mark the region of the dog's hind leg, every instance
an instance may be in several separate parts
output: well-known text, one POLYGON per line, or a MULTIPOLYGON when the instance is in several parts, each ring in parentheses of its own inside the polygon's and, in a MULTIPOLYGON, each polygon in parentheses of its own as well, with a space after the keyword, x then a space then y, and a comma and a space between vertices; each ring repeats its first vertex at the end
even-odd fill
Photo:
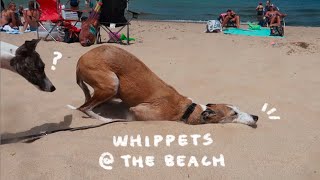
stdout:
POLYGON ((104 102, 111 100, 117 93, 119 85, 119 80, 114 72, 106 72, 104 73, 97 73, 96 72, 94 76, 87 76, 86 79, 86 83, 93 87, 94 91, 93 96, 90 98, 81 106, 78 109, 86 114, 91 117, 106 122, 113 122, 114 120, 106 118, 103 117, 93 112, 93 108, 104 102))
POLYGON ((88 87, 81 78, 77 75, 76 79, 77 81, 77 83, 83 91, 85 96, 85 102, 86 102, 91 98, 90 91, 88 87))

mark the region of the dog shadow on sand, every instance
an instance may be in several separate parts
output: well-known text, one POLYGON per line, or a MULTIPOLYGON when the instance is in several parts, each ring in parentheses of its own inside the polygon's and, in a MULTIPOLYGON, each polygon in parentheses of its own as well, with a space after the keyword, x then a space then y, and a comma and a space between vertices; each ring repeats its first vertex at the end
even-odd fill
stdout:
MULTIPOLYGON (((63 121, 56 123, 47 123, 37 126, 25 131, 15 133, 11 133, 5 132, 0 135, 1 138, 0 145, 22 142, 27 143, 31 143, 37 140, 46 135, 62 131, 74 131, 90 129, 100 127, 110 123, 104 123, 96 125, 76 127, 69 127, 72 123, 73 117, 70 113, 70 115, 65 115, 63 121)), ((120 101, 113 101, 105 103, 100 105, 93 109, 93 111, 101 116, 108 118, 117 119, 126 119, 127 115, 129 111, 127 106, 126 106, 120 101)), ((89 118, 85 114, 84 117, 89 118)))
POLYGON ((114 101, 107 102, 100 105, 94 108, 93 111, 101 116, 106 118, 117 119, 126 119, 128 114, 129 114, 129 107, 124 104, 121 100, 112 100, 114 101))

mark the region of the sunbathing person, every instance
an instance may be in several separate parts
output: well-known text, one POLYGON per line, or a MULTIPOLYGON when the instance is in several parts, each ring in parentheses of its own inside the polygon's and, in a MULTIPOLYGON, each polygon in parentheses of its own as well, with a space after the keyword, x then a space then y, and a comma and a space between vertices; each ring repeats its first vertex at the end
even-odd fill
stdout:
POLYGON ((18 28, 19 25, 21 25, 21 22, 19 18, 18 14, 15 13, 16 9, 16 4, 14 2, 10 2, 8 5, 8 8, 3 10, 1 13, 0 26, 2 27, 6 25, 8 25, 12 28, 18 28))
POLYGON ((38 27, 38 23, 40 16, 39 6, 35 1, 31 0, 28 4, 28 10, 25 10, 23 14, 25 21, 23 31, 24 31, 29 27, 31 31, 36 31, 38 27))
POLYGON ((281 24, 281 18, 285 17, 286 15, 287 14, 283 14, 278 11, 276 7, 272 7, 271 6, 270 11, 268 11, 265 15, 265 17, 269 20, 270 26, 280 26, 281 24))
POLYGON ((227 27, 228 23, 230 23, 230 22, 235 24, 237 28, 240 28, 240 19, 239 15, 238 15, 232 10, 227 10, 227 12, 224 16, 223 18, 222 16, 223 21, 222 22, 222 27, 227 27))

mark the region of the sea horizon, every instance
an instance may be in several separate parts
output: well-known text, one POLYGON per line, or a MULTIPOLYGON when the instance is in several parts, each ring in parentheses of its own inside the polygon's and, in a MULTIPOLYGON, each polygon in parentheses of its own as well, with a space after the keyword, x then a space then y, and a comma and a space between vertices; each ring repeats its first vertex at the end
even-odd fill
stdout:
MULTIPOLYGON (((188 0, 164 0, 160 1, 154 0, 129 0, 128 9, 140 13, 139 18, 141 20, 162 21, 179 22, 202 23, 211 20, 217 19, 217 17, 228 9, 233 9, 236 13, 240 15, 240 19, 243 24, 251 22, 256 22, 257 18, 255 9, 259 2, 259 0, 200 0, 196 1, 188 0)), ((279 11, 288 15, 285 19, 287 26, 297 26, 320 27, 320 0, 273 0, 272 2, 281 10, 279 11)), ((23 5, 26 7, 28 1, 20 0, 14 0, 19 5, 23 5)), ((82 0, 81 3, 80 8, 84 8, 84 0, 82 0)), ((10 1, 8 0, 4 0, 6 4, 10 1)), ((63 4, 68 0, 62 0, 63 4)), ((265 1, 260 1, 264 4, 265 4, 265 1)))

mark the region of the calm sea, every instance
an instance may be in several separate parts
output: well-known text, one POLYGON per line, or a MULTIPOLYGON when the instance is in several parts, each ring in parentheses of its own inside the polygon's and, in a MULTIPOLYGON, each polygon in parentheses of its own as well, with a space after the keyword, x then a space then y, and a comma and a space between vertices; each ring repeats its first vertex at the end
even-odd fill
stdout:
MULTIPOLYGON (((232 9, 240 15, 242 22, 251 22, 256 21, 256 16, 255 8, 258 4, 259 0, 129 0, 129 9, 141 13, 138 19, 157 20, 186 21, 200 22, 217 18, 219 14, 229 9, 232 9)), ((279 7, 281 12, 288 14, 286 18, 287 25, 296 26, 320 26, 320 0, 273 0, 272 3, 279 7)), ((27 0, 15 0, 16 3, 26 5, 27 0)), ((80 1, 84 4, 84 0, 80 1)), ((9 2, 8 0, 4 2, 9 2)))

